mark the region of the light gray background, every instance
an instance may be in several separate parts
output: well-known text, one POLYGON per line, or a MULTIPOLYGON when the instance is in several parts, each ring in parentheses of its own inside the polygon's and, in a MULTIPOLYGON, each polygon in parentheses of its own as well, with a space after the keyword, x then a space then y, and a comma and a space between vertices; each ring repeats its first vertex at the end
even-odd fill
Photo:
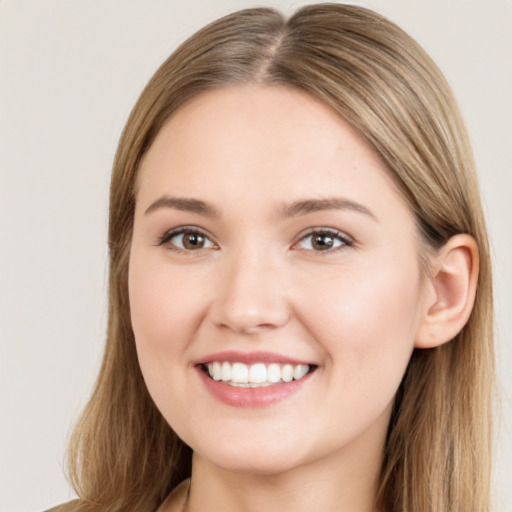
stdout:
MULTIPOLYGON (((235 9, 262 4, 276 6, 289 12, 305 2, 286 0, 256 2, 236 0, 92 0, 56 1, 0 0, 0 401, 0 511, 37 511, 73 497, 62 471, 66 441, 72 425, 89 395, 100 361, 106 317, 105 303, 107 196, 110 169, 118 137, 132 105, 150 75, 180 41, 207 22, 235 9)), ((512 348, 512 230, 512 169, 512 2, 508 0, 375 0, 359 3, 387 15, 419 40, 446 74, 457 95, 473 141, 493 243, 496 280, 498 363, 500 390, 503 402, 496 474, 496 510, 512 512, 512 348)))

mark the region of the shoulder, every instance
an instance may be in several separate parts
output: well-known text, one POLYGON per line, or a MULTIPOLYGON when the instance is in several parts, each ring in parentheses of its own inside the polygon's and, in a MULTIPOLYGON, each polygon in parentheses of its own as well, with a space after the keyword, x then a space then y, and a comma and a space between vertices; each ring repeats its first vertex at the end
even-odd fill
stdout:
POLYGON ((77 499, 51 508, 44 511, 45 512, 73 512, 77 510, 80 502, 81 501, 77 499))

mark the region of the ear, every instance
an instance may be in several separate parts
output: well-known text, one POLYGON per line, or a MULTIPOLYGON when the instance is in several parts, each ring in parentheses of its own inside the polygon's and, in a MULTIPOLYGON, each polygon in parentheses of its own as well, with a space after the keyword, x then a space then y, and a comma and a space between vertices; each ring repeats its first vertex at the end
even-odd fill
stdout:
POLYGON ((431 260, 431 275, 427 279, 427 288, 425 308, 415 341, 415 348, 433 348, 451 340, 460 332, 468 320, 473 307, 476 293, 479 269, 479 256, 478 247, 473 237, 465 234, 460 234, 452 237, 448 241, 431 260))

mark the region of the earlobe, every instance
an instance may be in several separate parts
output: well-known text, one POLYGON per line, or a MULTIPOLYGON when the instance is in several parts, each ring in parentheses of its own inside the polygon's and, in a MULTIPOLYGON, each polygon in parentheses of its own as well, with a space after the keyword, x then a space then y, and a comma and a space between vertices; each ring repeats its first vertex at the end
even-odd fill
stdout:
POLYGON ((470 235, 464 234, 452 236, 432 259, 431 275, 428 279, 428 284, 430 291, 415 342, 415 348, 433 348, 451 340, 460 332, 468 320, 474 304, 478 279, 479 265, 479 254, 476 242, 470 235))

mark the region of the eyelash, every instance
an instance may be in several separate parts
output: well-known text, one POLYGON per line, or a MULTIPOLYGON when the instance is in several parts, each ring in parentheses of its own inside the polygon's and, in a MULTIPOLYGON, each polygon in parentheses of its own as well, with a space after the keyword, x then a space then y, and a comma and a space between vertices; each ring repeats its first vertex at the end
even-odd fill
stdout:
MULTIPOLYGON (((199 228, 194 226, 184 226, 171 230, 165 233, 160 237, 159 236, 156 245, 161 246, 165 245, 173 238, 182 234, 188 233, 193 234, 200 235, 212 243, 209 235, 205 232, 199 228)), ((174 244, 169 244, 170 249, 179 253, 184 253, 189 254, 194 251, 179 247, 174 244)))
POLYGON ((331 254, 344 249, 344 248, 353 246, 354 244, 353 240, 343 233, 339 231, 334 229, 320 228, 313 228, 299 238, 298 242, 294 243, 294 247, 309 237, 318 236, 328 236, 341 242, 338 246, 322 250, 302 249, 309 251, 319 254, 323 253, 326 254, 331 254))
MULTIPOLYGON (((301 235, 298 241, 293 244, 292 249, 309 237, 315 236, 329 236, 341 242, 341 244, 335 247, 323 250, 301 249, 315 253, 323 253, 328 254, 336 252, 346 247, 350 247, 354 245, 354 241, 343 233, 334 229, 318 228, 314 228, 301 235)), ((169 231, 158 237, 156 245, 161 247, 177 236, 187 233, 199 235, 207 239, 210 243, 214 244, 210 237, 206 232, 199 228, 194 226, 183 226, 169 231)), ((179 247, 174 244, 169 244, 170 249, 179 253, 184 253, 189 254, 196 251, 179 247)))

